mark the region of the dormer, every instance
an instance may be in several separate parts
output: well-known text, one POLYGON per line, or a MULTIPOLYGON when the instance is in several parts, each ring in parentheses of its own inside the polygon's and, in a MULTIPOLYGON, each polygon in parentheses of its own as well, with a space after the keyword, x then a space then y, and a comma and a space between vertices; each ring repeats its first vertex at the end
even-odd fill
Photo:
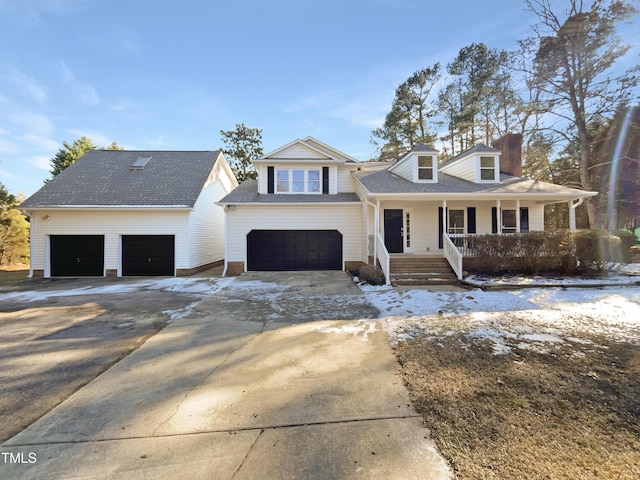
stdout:
POLYGON ((253 161, 258 171, 258 194, 307 194, 311 195, 332 194, 338 193, 338 170, 347 163, 357 163, 354 159, 334 149, 311 137, 307 137, 303 140, 298 139, 253 161))
POLYGON ((388 170, 415 183, 438 183, 438 166, 437 157, 439 152, 434 148, 424 144, 419 143, 395 164, 388 170))
POLYGON ((499 183, 500 179, 500 150, 482 144, 478 144, 470 149, 454 157, 439 167, 442 172, 443 172, 474 183, 499 183))

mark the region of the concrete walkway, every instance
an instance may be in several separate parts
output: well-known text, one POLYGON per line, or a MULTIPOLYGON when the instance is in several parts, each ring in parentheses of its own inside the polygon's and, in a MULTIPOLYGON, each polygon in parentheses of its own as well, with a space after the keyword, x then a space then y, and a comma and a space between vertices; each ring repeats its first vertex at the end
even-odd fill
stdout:
MULTIPOLYGON (((292 304, 271 321, 257 321, 259 309, 234 308, 253 301, 286 305, 285 297, 334 304, 337 310, 346 304, 352 312, 362 301, 362 296, 343 273, 330 283, 333 294, 296 276, 301 285, 280 276, 282 298, 277 297, 278 279, 263 285, 250 276, 238 278, 218 294, 200 303, 195 316, 175 321, 135 351, 0 448, 0 478, 5 479, 170 479, 446 479, 450 473, 411 405, 398 372, 398 366, 385 336, 375 320, 319 320, 303 323, 292 304)), ((300 302, 300 308, 306 312, 310 306, 300 302)))

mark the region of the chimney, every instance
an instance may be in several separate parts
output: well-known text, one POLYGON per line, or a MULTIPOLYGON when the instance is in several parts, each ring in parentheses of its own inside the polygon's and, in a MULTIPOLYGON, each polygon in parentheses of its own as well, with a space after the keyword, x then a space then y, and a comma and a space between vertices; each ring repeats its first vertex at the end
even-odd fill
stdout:
POLYGON ((519 177, 522 176, 522 134, 508 133, 492 143, 494 148, 501 150, 500 161, 500 172, 519 177))

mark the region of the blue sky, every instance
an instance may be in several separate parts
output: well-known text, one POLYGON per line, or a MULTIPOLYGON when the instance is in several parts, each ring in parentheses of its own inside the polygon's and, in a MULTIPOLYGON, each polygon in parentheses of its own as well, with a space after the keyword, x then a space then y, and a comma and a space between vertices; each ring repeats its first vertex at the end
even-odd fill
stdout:
MULTIPOLYGON (((439 61, 446 66, 463 46, 482 41, 492 48, 515 49, 517 40, 526 37, 534 20, 519 0, 425 2, 412 0, 373 0, 273 1, 231 0, 223 2, 148 0, 0 0, 0 180, 13 193, 33 194, 49 176, 49 161, 65 140, 70 142, 82 135, 90 136, 98 147, 115 142, 129 149, 165 149, 214 150, 223 147, 218 130, 232 130, 237 122, 263 129, 264 152, 309 135, 364 161, 375 151, 369 142, 371 130, 381 124, 390 106, 395 88, 413 72, 439 61)), ((638 47, 631 51, 637 59, 638 47)))

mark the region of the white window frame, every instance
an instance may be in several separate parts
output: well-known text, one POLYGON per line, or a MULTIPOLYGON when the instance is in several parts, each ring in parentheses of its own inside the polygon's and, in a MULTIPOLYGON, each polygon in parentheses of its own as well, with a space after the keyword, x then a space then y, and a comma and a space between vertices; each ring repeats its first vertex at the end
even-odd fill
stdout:
MULTIPOLYGON (((311 168, 275 168, 275 194, 322 194, 322 168, 317 167, 315 168, 309 167, 311 168), (294 171, 302 171, 303 173, 304 191, 294 191, 294 171), (313 171, 318 172, 318 191, 310 191, 309 186, 309 172, 313 171), (279 176, 281 172, 287 172, 287 182, 288 190, 279 190, 279 176)), ((284 182, 284 180, 280 180, 280 181, 284 182)))
POLYGON ((502 208, 500 217, 501 227, 501 233, 517 233, 518 229, 517 224, 517 213, 516 209, 506 208, 508 209, 502 208), (513 226, 506 226, 504 220, 504 212, 513 212, 513 216, 514 222, 513 226))
POLYGON ((412 246, 415 240, 415 219, 413 213, 413 209, 403 209, 403 231, 404 253, 408 253, 412 252, 412 246))
POLYGON ((477 183, 499 183, 499 164, 498 157, 494 155, 479 155, 477 161, 477 183), (482 167, 482 159, 486 159, 484 158, 489 158, 493 159, 493 167, 482 167), (493 170, 493 179, 482 179, 482 171, 488 171, 493 170))
MULTIPOLYGON (((467 231, 467 214, 466 209, 462 208, 449 208, 447 212, 447 234, 465 234, 467 231), (451 222, 451 211, 458 211, 462 212, 463 218, 463 222, 462 231, 452 231, 451 222)), ((457 230, 461 227, 456 227, 457 230)))
POLYGON ((437 165, 437 159, 435 155, 416 155, 415 162, 415 178, 416 182, 423 183, 437 183, 437 176, 438 172, 437 165), (419 163, 420 161, 420 157, 430 157, 432 162, 431 167, 421 167, 419 163), (429 170, 429 168, 432 172, 432 179, 420 179, 420 170, 429 170))

